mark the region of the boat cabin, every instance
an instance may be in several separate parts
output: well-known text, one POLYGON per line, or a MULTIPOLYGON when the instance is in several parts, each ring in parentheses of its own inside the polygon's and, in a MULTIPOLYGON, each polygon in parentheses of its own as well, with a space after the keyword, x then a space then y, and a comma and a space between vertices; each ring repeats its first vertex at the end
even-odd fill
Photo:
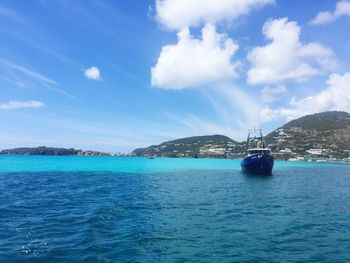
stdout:
POLYGON ((271 150, 267 148, 251 148, 253 149, 248 149, 248 155, 262 154, 266 154, 270 155, 270 152, 271 150))

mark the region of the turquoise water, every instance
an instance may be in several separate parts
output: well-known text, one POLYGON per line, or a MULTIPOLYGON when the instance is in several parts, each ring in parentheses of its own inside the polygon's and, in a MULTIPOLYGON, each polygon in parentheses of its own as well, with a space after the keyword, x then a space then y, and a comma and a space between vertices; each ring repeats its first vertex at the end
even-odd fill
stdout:
MULTIPOLYGON (((150 159, 146 158, 114 157, 95 157, 63 156, 22 156, 0 155, 0 173, 19 172, 88 172, 92 171, 96 172, 103 171, 114 172, 135 173, 169 172, 187 170, 240 170, 240 160, 214 159, 191 159, 169 158, 160 158, 150 159)), ((275 161, 275 173, 290 167, 331 167, 335 164, 319 163, 293 162, 275 161)), ((342 165, 345 167, 350 167, 348 164, 337 164, 337 166, 342 165)))
POLYGON ((95 157, 4 156, 0 156, 0 262, 350 262, 350 164, 276 162, 273 176, 264 177, 241 174, 238 160, 189 159, 162 159, 95 157))

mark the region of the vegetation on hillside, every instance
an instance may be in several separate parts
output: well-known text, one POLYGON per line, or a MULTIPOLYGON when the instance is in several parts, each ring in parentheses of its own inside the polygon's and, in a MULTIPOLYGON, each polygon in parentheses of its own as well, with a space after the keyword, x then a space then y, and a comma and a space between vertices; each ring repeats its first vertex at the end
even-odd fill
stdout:
POLYGON ((28 155, 77 155, 80 151, 73 148, 68 148, 70 149, 64 148, 60 148, 50 147, 40 146, 38 147, 31 147, 33 148, 26 147, 11 149, 1 150, 0 154, 9 154, 28 155))
POLYGON ((231 157, 238 152, 244 151, 242 145, 226 136, 220 135, 210 135, 206 136, 198 136, 179 139, 165 142, 159 145, 155 145, 145 148, 137 149, 132 152, 137 156, 168 157, 191 157, 195 158, 200 157, 206 157, 227 158, 231 157))
POLYGON ((341 129, 345 128, 350 127, 350 114, 346 112, 338 111, 328 111, 330 112, 325 112, 309 115, 304 116, 302 117, 291 121, 281 127, 282 128, 286 129, 294 127, 299 127, 305 129, 311 129, 319 131, 330 130, 341 129))
POLYGON ((284 152, 290 155, 302 155, 302 156, 310 154, 310 149, 317 149, 322 150, 322 157, 345 158, 349 157, 350 143, 350 114, 346 112, 336 111, 329 111, 331 112, 326 112, 309 115, 291 121, 267 135, 265 139, 274 152, 284 152))
MULTIPOLYGON (((318 157, 327 157, 346 158, 349 156, 350 142, 350 114, 345 112, 335 111, 331 111, 305 116, 291 121, 267 135, 265 141, 272 150, 276 157, 281 159, 297 156, 307 156, 313 154, 308 152, 311 149, 318 149, 322 150, 322 155, 318 157)), ((158 156, 169 157, 204 157, 227 158, 243 157, 245 154, 245 142, 237 142, 225 136, 219 135, 214 135, 210 136, 204 136, 184 138, 136 150, 132 153, 138 156, 150 156, 154 157, 158 156)))
MULTIPOLYGON (((264 138, 266 143, 277 158, 286 158, 311 155, 315 152, 320 151, 319 157, 334 158, 348 158, 350 151, 350 114, 345 112, 335 111, 331 111, 305 116, 289 122, 269 134, 264 138)), ((150 157, 181 157, 204 158, 232 158, 243 157, 245 153, 246 142, 238 142, 222 135, 209 135, 207 136, 199 136, 177 139, 148 147, 134 150, 131 155, 150 157)), ((32 148, 20 148, 4 150, 0 152, 0 154, 42 155, 93 155, 100 156, 109 154, 91 151, 82 152, 81 150, 40 146, 32 148)))

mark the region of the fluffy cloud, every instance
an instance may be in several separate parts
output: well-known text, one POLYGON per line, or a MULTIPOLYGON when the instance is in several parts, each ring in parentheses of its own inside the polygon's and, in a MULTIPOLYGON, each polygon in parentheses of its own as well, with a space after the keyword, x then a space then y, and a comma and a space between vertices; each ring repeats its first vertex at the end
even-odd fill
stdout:
POLYGON ((85 69, 84 73, 86 78, 94 80, 102 80, 101 78, 100 71, 96 66, 92 66, 92 67, 85 69))
POLYGON ((285 108, 273 109, 266 107, 262 110, 262 117, 264 121, 271 121, 277 119, 286 119, 290 120, 308 114, 331 110, 335 110, 350 111, 350 72, 343 75, 336 74, 332 74, 327 81, 328 87, 319 93, 314 96, 307 97, 300 99, 293 98, 289 103, 288 107, 285 108))
POLYGON ((157 14, 156 17, 158 21, 168 29, 182 30, 183 28, 201 25, 208 23, 215 23, 219 21, 231 21, 236 19, 240 16, 248 14, 253 9, 259 8, 265 5, 272 4, 276 1, 274 0, 215 0, 217 1, 209 0, 156 0, 156 10, 157 14))
POLYGON ((332 22, 343 16, 349 16, 350 18, 350 1, 344 0, 337 2, 334 12, 325 11, 323 12, 318 13, 316 17, 312 20, 311 19, 310 24, 315 25, 327 24, 332 22))
POLYGON ((300 42, 300 28, 296 22, 290 21, 286 18, 271 20, 266 21, 263 27, 263 33, 268 40, 272 42, 264 46, 254 48, 248 55, 248 59, 252 66, 248 73, 248 83, 253 85, 258 84, 277 84, 287 80, 302 81, 313 76, 322 74, 326 71, 335 68, 337 64, 332 50, 318 43, 313 42, 305 44, 300 42))
POLYGON ((34 101, 10 101, 6 103, 1 103, 0 105, 0 109, 7 110, 11 110, 25 108, 41 108, 46 106, 43 102, 39 101, 34 101))
POLYGON ((215 82, 234 78, 237 74, 237 70, 238 62, 232 62, 232 57, 238 49, 238 45, 234 41, 223 34, 217 33, 213 25, 207 24, 202 30, 202 38, 197 38, 193 37, 188 29, 184 29, 178 33, 178 43, 174 45, 168 45, 163 47, 161 53, 155 66, 151 70, 151 84, 156 87, 171 89, 180 89, 190 87, 197 87, 215 82))
POLYGON ((279 99, 277 98, 286 93, 287 93, 287 89, 286 87, 282 85, 279 85, 275 87, 270 87, 268 86, 264 87, 261 91, 261 97, 263 102, 266 103, 270 103, 279 99))
POLYGON ((219 22, 226 21, 234 21, 243 15, 247 15, 253 10, 269 4, 274 4, 276 0, 219 0, 215 1, 209 0, 156 0, 156 18, 158 22, 166 28, 178 31, 178 42, 174 45, 168 45, 163 47, 156 64, 151 70, 151 86, 168 89, 180 89, 194 87, 205 86, 226 80, 230 80, 238 76, 237 69, 241 62, 231 60, 234 55, 239 47, 235 42, 224 34, 218 33, 214 25, 219 22), (202 36, 198 38, 191 35, 190 28, 203 25, 202 36))

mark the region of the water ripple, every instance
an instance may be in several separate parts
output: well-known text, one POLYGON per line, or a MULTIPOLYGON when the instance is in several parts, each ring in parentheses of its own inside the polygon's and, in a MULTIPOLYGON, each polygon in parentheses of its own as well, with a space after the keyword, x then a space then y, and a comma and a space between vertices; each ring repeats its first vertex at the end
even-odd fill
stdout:
POLYGON ((1 173, 0 181, 0 262, 172 262, 176 261, 215 262, 350 262, 350 172, 347 166, 333 166, 328 170, 323 167, 309 169, 292 167, 276 172, 274 176, 266 178, 245 176, 238 171, 198 170, 154 173, 86 172, 39 172, 1 173))

